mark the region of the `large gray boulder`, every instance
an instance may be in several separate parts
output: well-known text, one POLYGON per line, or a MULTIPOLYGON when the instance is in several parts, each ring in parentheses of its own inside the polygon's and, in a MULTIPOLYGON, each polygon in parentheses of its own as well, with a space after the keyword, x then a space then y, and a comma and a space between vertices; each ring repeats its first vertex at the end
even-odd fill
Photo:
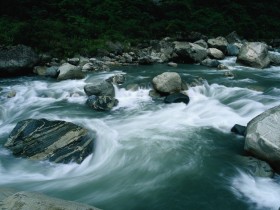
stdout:
POLYGON ((229 44, 227 47, 226 55, 227 54, 229 56, 238 56, 239 52, 240 52, 240 48, 235 44, 229 44))
POLYGON ((0 209, 4 209, 19 210, 33 210, 37 209, 40 210, 98 210, 98 209, 92 206, 87 205, 75 202, 69 201, 64 200, 47 196, 39 193, 37 192, 17 192, 5 198, 1 201, 0 202, 0 209))
POLYGON ((270 53, 268 53, 271 64, 272 65, 276 66, 280 66, 280 53, 268 52, 270 53))
POLYGON ((278 170, 280 170, 280 112, 280 105, 264 112, 253 119, 248 123, 246 132, 245 145, 245 150, 253 155, 258 158, 266 161, 272 164, 278 170))
POLYGON ((95 95, 96 96, 108 96, 113 97, 115 96, 115 92, 114 87, 110 82, 104 81, 100 81, 98 82, 85 85, 84 89, 85 93, 89 96, 95 95))
POLYGON ((257 68, 266 68, 270 64, 270 60, 268 54, 268 47, 266 44, 259 42, 246 42, 241 48, 237 58, 237 62, 245 65, 257 68))
POLYGON ((226 53, 227 46, 228 44, 228 40, 227 42, 226 38, 219 36, 219 37, 211 39, 207 39, 209 40, 207 42, 209 47, 212 48, 216 48, 220 50, 224 53, 226 53))
POLYGON ((61 121, 51 121, 44 119, 29 119, 18 122, 16 126, 12 131, 7 141, 4 146, 12 151, 15 156, 27 158, 34 160, 47 160, 58 163, 67 163, 72 162, 80 163, 89 155, 93 152, 94 138, 92 134, 86 129, 69 122, 61 121))
POLYGON ((18 46, 6 47, 1 47, 0 50, 0 76, 14 76, 27 74, 32 73, 32 70, 35 65, 39 62, 39 57, 32 49, 32 48, 22 45, 16 45, 18 46))
POLYGON ((57 78, 59 80, 78 79, 83 79, 85 77, 84 73, 83 73, 81 68, 68 63, 65 63, 59 67, 58 70, 59 74, 57 78))
POLYGON ((185 63, 198 63, 205 59, 207 56, 207 49, 200 46, 200 45, 192 43, 186 42, 174 42, 174 52, 176 56, 173 57, 173 60, 178 62, 185 63))
POLYGON ((182 88, 182 82, 181 78, 179 74, 175 72, 165 72, 153 78, 152 83, 155 90, 163 94, 168 94, 166 95, 176 92, 180 92, 182 88))

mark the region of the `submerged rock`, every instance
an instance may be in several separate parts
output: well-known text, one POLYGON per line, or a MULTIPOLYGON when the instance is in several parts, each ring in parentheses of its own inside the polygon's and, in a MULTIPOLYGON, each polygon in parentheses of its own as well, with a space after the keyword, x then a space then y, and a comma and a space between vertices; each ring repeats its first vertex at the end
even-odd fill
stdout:
POLYGON ((274 172, 272 168, 271 168, 269 164, 264 161, 248 156, 249 157, 241 157, 240 159, 243 163, 245 166, 245 170, 252 175, 258 177, 272 177, 274 176, 274 172))
POLYGON ((95 95, 96 96, 107 96, 114 97, 115 95, 115 93, 114 86, 110 83, 106 81, 99 81, 93 84, 89 84, 85 85, 84 89, 85 93, 89 96, 95 95))
POLYGON ((61 121, 51 121, 44 119, 29 119, 18 122, 16 126, 12 131, 7 141, 4 146, 12 151, 15 156, 27 158, 34 160, 47 160, 58 163, 67 163, 72 162, 80 163, 89 155, 93 152, 94 138, 87 129, 81 127, 69 122, 61 121))
POLYGON ((118 100, 113 97, 109 96, 97 96, 93 95, 89 97, 86 102, 87 105, 92 108, 99 111, 110 111, 113 107, 118 105, 118 100))
POLYGON ((16 96, 16 91, 12 90, 9 92, 8 91, 7 98, 12 98, 16 96))
POLYGON ((83 210, 98 210, 98 209, 92 206, 87 205, 75 202, 69 201, 64 200, 47 196, 39 193, 37 192, 17 192, 5 198, 1 201, 0 202, 0 208, 3 209, 24 210, 31 210, 35 209, 46 210, 78 210, 76 209, 83 210))
POLYGON ((268 53, 271 63, 271 65, 278 66, 280 66, 280 54, 276 54, 271 52, 269 52, 269 55, 268 53))
POLYGON ((175 72, 165 72, 153 78, 152 83, 155 90, 163 94, 168 94, 176 92, 180 92, 182 87, 182 82, 181 78, 179 74, 175 72))
POLYGON ((280 112, 280 105, 264 112, 251 120, 247 126, 247 132, 245 140, 245 150, 251 154, 258 158, 266 161, 276 168, 278 170, 280 170, 280 112))
POLYGON ((237 58, 237 62, 245 65, 257 68, 265 68, 269 66, 270 60, 268 54, 268 47, 266 44, 259 42, 249 42, 245 44, 241 47, 241 48, 237 58))
POLYGON ((246 126, 238 125, 240 124, 236 124, 232 127, 231 132, 232 132, 238 135, 245 136, 246 128, 246 126))
POLYGON ((182 103, 180 102, 187 104, 188 104, 190 99, 189 98, 187 95, 180 93, 173 93, 169 95, 164 99, 165 104, 166 103, 182 103))
POLYGON ((34 52, 32 48, 22 45, 16 45, 18 46, 6 47, 1 47, 0 50, 0 76, 14 76, 32 73, 32 70, 35 65, 39 62, 39 56, 34 52))
POLYGON ((204 60, 201 62, 201 65, 213 68, 216 68, 221 64, 218 60, 214 59, 210 59, 208 58, 204 60))

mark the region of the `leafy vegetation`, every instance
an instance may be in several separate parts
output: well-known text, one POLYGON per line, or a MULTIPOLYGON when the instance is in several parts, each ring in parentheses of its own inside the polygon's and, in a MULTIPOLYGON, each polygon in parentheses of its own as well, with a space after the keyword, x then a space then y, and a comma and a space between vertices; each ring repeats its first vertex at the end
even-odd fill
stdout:
POLYGON ((257 0, 253 1, 247 0, 157 0, 72 0, 47 0, 43 1, 33 0, 10 0, 0 2, 0 45, 21 44, 29 45, 40 51, 49 51, 56 55, 69 55, 77 53, 87 54, 91 55, 96 53, 97 49, 106 47, 106 40, 126 42, 135 42, 135 40, 155 39, 167 36, 173 36, 179 33, 187 33, 191 31, 198 31, 209 36, 225 35, 235 30, 239 34, 248 39, 264 39, 279 38, 280 32, 280 14, 278 11, 280 5, 280 1, 269 0, 265 1, 257 0))

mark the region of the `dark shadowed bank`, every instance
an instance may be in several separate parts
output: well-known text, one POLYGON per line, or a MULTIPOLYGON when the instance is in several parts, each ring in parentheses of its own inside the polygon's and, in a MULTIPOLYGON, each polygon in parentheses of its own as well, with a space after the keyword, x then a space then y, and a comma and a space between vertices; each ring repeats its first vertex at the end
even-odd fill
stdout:
MULTIPOLYGON (((159 39, 168 36, 178 39, 187 39, 192 42, 192 35, 189 31, 198 31, 204 34, 211 36, 225 35, 234 30, 246 39, 266 39, 266 42, 271 39, 279 38, 280 30, 280 24, 279 20, 280 16, 278 9, 280 5, 279 1, 268 0, 264 2, 258 0, 254 1, 224 0, 213 1, 199 0, 195 1, 191 0, 136 0, 132 1, 128 0, 106 0, 102 1, 98 0, 66 0, 62 1, 54 0, 43 1, 29 0, 11 0, 9 1, 1 1, 0 6, 0 45, 9 45, 24 44, 44 52, 49 51, 54 55, 65 55, 69 56, 78 53, 90 56, 95 55, 99 49, 109 47, 107 41, 119 41, 127 46, 132 45, 144 40, 159 39)), ((279 44, 279 40, 274 40, 274 42, 279 44)))

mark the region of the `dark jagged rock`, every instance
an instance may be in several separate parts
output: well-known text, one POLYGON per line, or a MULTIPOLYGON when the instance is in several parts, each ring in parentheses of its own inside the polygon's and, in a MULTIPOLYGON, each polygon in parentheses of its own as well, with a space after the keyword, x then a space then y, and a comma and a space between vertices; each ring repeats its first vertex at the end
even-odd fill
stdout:
POLYGON ((241 38, 239 36, 236 31, 234 31, 232 32, 226 36, 226 41, 227 39, 228 43, 232 44, 235 43, 240 43, 241 42, 241 38))
POLYGON ((182 103, 188 104, 190 99, 189 98, 187 95, 180 93, 175 93, 168 95, 164 100, 165 103, 179 103, 184 102, 182 103))
POLYGON ((213 68, 216 68, 221 64, 218 60, 214 59, 210 59, 208 58, 204 60, 201 62, 201 65, 213 68))
POLYGON ((143 56, 145 57, 140 57, 138 60, 139 64, 142 65, 149 65, 153 64, 153 61, 151 57, 149 56, 143 56))
POLYGON ((115 93, 114 86, 110 83, 106 81, 100 81, 94 84, 89 84, 85 85, 84 89, 85 93, 89 96, 95 95, 96 96, 107 96, 114 97, 115 95, 115 93))
POLYGON ((117 106, 118 102, 118 100, 110 96, 98 96, 92 95, 87 99, 86 104, 90 107, 98 111, 109 111, 115 106, 117 106))
POLYGON ((32 73, 32 70, 35 65, 39 62, 39 57, 32 49, 32 48, 22 45, 18 45, 16 46, 0 48, 0 76, 14 76, 28 74, 32 73))
POLYGON ((269 56, 271 64, 271 65, 280 66, 280 54, 276 54, 276 53, 269 52, 269 56))
POLYGON ((87 129, 81 127, 69 122, 61 121, 51 121, 44 119, 28 119, 26 120, 20 121, 12 131, 7 141, 4 146, 12 151, 15 156, 27 158, 34 160, 47 160, 58 163, 67 163, 72 162, 81 163, 87 156, 93 152, 94 138, 87 129))
POLYGON ((206 58, 208 53, 206 48, 204 48, 197 44, 185 42, 174 42, 174 55, 172 59, 173 61, 181 63, 196 63, 200 62, 206 58))
POLYGON ((209 47, 212 48, 216 48, 220 50, 224 53, 226 53, 226 49, 228 44, 227 40, 223 37, 219 36, 219 37, 212 39, 208 39, 208 41, 207 42, 209 47))
POLYGON ((240 124, 236 124, 232 127, 231 132, 232 132, 238 135, 245 136, 246 130, 246 126, 238 125, 240 124))

